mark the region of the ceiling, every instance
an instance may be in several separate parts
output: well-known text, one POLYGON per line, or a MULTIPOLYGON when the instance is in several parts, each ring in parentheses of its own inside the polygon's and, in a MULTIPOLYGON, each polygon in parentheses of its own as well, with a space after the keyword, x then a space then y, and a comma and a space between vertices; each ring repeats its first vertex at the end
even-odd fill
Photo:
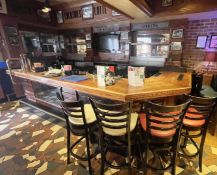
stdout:
MULTIPOLYGON (((92 0, 49 0, 49 3, 53 6, 57 6, 62 5, 60 6, 65 5, 69 5, 70 7, 77 6, 84 4, 93 3, 96 1, 92 0)), ((38 0, 36 1, 45 2, 45 0, 44 0, 38 0)))
MULTIPOLYGON (((136 2, 143 2, 145 0, 49 0, 50 3, 53 8, 57 9, 61 9, 75 7, 98 2, 108 7, 118 11, 121 12, 127 16, 131 18, 131 23, 138 22, 150 22, 166 20, 181 18, 190 18, 195 15, 196 16, 198 16, 198 13, 212 11, 216 11, 217 9, 217 0, 193 0, 184 1, 182 1, 186 3, 183 5, 177 4, 170 7, 162 8, 161 5, 161 0, 156 0, 152 1, 154 10, 153 16, 151 17, 146 13, 142 9, 135 5, 136 2), (194 1, 198 1, 197 2, 196 5, 194 1)), ((45 2, 45 0, 36 0, 41 2, 45 2)))

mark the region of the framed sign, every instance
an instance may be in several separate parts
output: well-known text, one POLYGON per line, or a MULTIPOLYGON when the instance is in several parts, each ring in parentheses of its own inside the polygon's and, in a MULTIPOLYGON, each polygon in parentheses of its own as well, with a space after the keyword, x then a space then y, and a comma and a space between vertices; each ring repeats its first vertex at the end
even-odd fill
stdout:
POLYGON ((206 48, 206 45, 208 36, 206 35, 201 35, 200 37, 200 34, 197 38, 196 48, 201 48, 202 49, 206 48))
POLYGON ((162 0, 162 5, 163 7, 172 6, 173 2, 173 0, 162 0))
POLYGON ((121 15, 121 14, 113 10, 112 11, 112 16, 117 16, 121 15))
POLYGON ((17 28, 13 26, 5 26, 4 28, 5 30, 5 34, 6 32, 8 36, 17 36, 18 34, 17 28))
POLYGON ((92 47, 91 43, 87 42, 89 43, 86 43, 86 45, 87 49, 91 49, 92 47))
POLYGON ((85 38, 87 41, 91 40, 91 34, 89 33, 87 34, 85 34, 85 38))
POLYGON ((212 35, 211 37, 210 46, 208 47, 213 48, 217 48, 217 35, 212 35))
POLYGON ((93 13, 94 15, 93 10, 93 5, 91 4, 92 5, 87 5, 82 7, 82 18, 85 19, 93 19, 93 13))
POLYGON ((181 51, 182 49, 182 43, 180 42, 171 42, 171 51, 181 51))
POLYGON ((9 36, 8 38, 10 45, 14 46, 18 46, 19 44, 19 40, 18 36, 9 36))
POLYGON ((0 13, 7 14, 7 11, 6 0, 0 0, 0 13))
POLYGON ((172 38, 183 38, 183 31, 185 30, 181 29, 174 29, 172 32, 172 38))
POLYGON ((10 44, 10 45, 14 46, 18 46, 19 44, 19 40, 18 31, 16 27, 12 26, 5 26, 4 29, 7 36, 8 40, 10 44))
POLYGON ((169 27, 169 22, 159 22, 157 23, 136 23, 131 25, 131 30, 133 31, 142 30, 146 30, 161 29, 168 29, 169 27))
POLYGON ((57 11, 56 15, 57 17, 57 23, 61 24, 61 23, 65 22, 63 20, 63 15, 62 11, 57 11))

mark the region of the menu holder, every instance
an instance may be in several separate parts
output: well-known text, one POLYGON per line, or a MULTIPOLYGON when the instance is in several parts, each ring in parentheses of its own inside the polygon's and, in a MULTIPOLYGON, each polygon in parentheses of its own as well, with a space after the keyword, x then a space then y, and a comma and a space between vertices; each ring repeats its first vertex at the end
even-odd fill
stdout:
POLYGON ((145 75, 144 77, 145 67, 136 67, 128 66, 128 83, 130 86, 139 87, 144 85, 144 81, 145 75))

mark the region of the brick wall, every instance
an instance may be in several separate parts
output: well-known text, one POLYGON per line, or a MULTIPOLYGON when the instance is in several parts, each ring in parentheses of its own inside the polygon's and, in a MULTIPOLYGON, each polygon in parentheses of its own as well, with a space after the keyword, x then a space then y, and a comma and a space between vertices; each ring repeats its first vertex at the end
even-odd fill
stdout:
POLYGON ((213 49, 209 48, 210 41, 211 37, 211 35, 217 35, 217 18, 214 19, 207 19, 190 21, 188 22, 188 26, 186 30, 185 31, 185 38, 183 46, 183 51, 182 60, 183 66, 192 69, 198 65, 199 64, 203 65, 203 69, 205 69, 209 71, 209 72, 213 72, 217 73, 217 62, 211 62, 209 63, 204 61, 205 52, 208 51, 213 51, 217 52, 217 49, 213 49), (207 43, 205 49, 197 49, 196 46, 197 36, 199 35, 207 35, 208 37, 207 43), (210 65, 207 67, 208 63, 210 65))

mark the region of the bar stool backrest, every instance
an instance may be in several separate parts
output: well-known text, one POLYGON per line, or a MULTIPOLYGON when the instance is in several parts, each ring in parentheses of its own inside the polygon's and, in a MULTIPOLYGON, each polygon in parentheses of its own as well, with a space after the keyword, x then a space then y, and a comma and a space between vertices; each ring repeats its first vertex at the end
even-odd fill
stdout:
MULTIPOLYGON (((81 101, 64 101, 64 97, 62 93, 57 92, 57 97, 60 102, 61 107, 63 111, 67 122, 69 122, 69 118, 74 118, 75 120, 78 119, 83 120, 84 125, 86 125, 86 121, 84 109, 84 103, 81 101)), ((76 125, 75 123, 74 125, 76 125)))
POLYGON ((131 109, 131 103, 128 102, 119 104, 105 104, 95 100, 91 99, 90 100, 92 105, 98 121, 99 123, 102 128, 115 129, 124 129, 124 127, 127 131, 127 133, 130 129, 130 125, 131 109))
MULTIPOLYGON (((167 106, 151 103, 153 102, 146 102, 146 104, 145 111, 147 120, 146 125, 147 129, 148 141, 151 141, 153 136, 152 135, 152 131, 156 131, 160 133, 161 132, 165 132, 172 131, 173 134, 169 135, 168 137, 172 138, 173 141, 174 136, 178 136, 180 135, 180 131, 182 126, 182 122, 188 107, 190 103, 190 100, 189 100, 183 104, 175 106, 167 106)), ((156 135, 154 135, 154 136, 156 139, 156 135)), ((172 140, 170 139, 166 138, 169 140, 172 140)))
MULTIPOLYGON (((61 97, 62 101, 72 101, 70 102, 75 101, 79 101, 79 95, 77 91, 73 92, 69 91, 71 90, 63 89, 62 87, 60 88, 58 94, 59 92, 59 97, 61 97)), ((58 96, 57 98, 59 99, 58 96)))
POLYGON ((206 123, 209 121, 211 115, 214 110, 214 109, 216 102, 216 98, 206 98, 191 96, 190 95, 186 98, 191 98, 192 100, 192 102, 190 106, 187 111, 185 118, 185 119, 196 120, 206 120, 205 124, 206 123))

